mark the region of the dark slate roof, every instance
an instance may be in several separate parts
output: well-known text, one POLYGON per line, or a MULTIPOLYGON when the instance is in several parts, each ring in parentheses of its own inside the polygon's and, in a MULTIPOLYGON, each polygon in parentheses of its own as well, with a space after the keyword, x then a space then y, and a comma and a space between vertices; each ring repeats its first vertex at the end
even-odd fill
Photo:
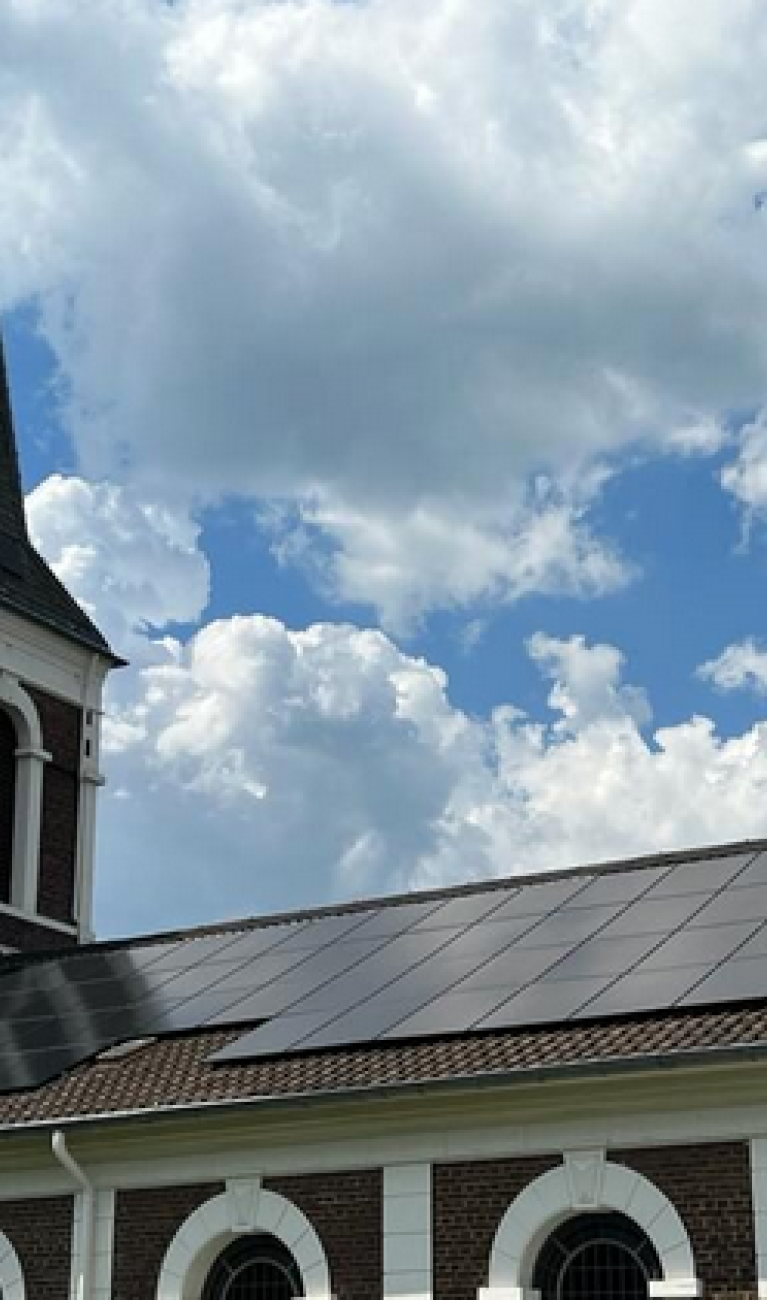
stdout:
POLYGON ((70 595, 33 546, 28 536, 11 405, 2 345, 0 336, 0 606, 45 626, 65 637, 100 653, 115 663, 123 662, 111 650, 106 640, 88 616, 70 595))
MULTIPOLYGON (((0 1067, 7 1075, 0 1101, 0 1127, 91 1116, 295 1097, 484 1080, 505 1082, 539 1073, 644 1068, 767 1054, 767 886, 759 880, 767 867, 767 840, 502 880, 85 946, 76 951, 10 956, 0 963, 0 1067), (372 1014, 364 1031, 314 1044, 273 1039, 268 1051, 246 1047, 254 1027, 291 1021, 304 974, 318 991, 328 992, 328 1016, 343 1010, 350 987, 321 966, 367 925, 387 932, 383 945, 416 937, 419 915, 432 924, 443 908, 466 917, 505 907, 509 897, 534 910, 542 894, 577 899, 595 884, 612 898, 634 899, 615 915, 626 919, 637 900, 650 900, 654 927, 651 972, 662 972, 648 1001, 635 936, 619 927, 626 958, 620 970, 613 966, 608 986, 640 990, 640 996, 575 1018, 553 1010, 544 995, 539 1016, 529 1014, 529 1001, 548 986, 535 955, 545 951, 513 941, 502 951, 501 974, 533 956, 523 1013, 499 1022, 448 1028, 443 1013, 412 1028, 379 1035, 372 1014), (719 919, 689 930, 679 916, 706 921, 712 904, 719 919), (127 1040, 144 1040, 122 1056, 111 1049, 127 1040), (275 997, 271 1019, 261 996, 275 997), (705 990, 699 997, 678 992, 687 987, 705 990), (675 966, 661 959, 669 944, 675 966), (671 995, 662 997, 663 980, 670 979, 671 995), (649 895, 660 886, 661 909, 649 895), (727 974, 728 959, 735 962, 736 977, 727 974)), ((595 941, 583 928, 594 909, 564 906, 548 912, 541 923, 576 925, 577 937, 561 961, 595 941)), ((448 936, 445 952, 465 934, 483 943, 482 925, 465 919, 460 936, 448 936)), ((460 994, 466 964, 449 962, 440 969, 460 994)), ((363 957, 352 973, 364 1003, 363 957)), ((477 964, 498 960, 479 951, 477 964)))

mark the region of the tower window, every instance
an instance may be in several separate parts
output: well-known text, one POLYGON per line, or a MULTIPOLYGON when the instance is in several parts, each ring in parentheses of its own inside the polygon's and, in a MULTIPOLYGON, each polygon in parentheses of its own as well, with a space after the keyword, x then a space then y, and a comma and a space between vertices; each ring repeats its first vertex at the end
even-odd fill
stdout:
POLYGON ((18 744, 15 726, 9 715, 0 708, 0 902, 9 903, 11 899, 14 819, 16 795, 16 760, 15 755, 18 744))
POLYGON ((213 1264, 203 1289, 202 1300, 291 1300, 304 1294, 299 1270, 291 1254, 278 1240, 266 1234, 254 1234, 238 1238, 229 1245, 213 1264))
POLYGON ((661 1278, 661 1271, 657 1253, 646 1235, 627 1217, 618 1213, 578 1215, 564 1222, 546 1241, 539 1255, 534 1272, 533 1285, 541 1293, 541 1300, 648 1300, 650 1280, 661 1278))

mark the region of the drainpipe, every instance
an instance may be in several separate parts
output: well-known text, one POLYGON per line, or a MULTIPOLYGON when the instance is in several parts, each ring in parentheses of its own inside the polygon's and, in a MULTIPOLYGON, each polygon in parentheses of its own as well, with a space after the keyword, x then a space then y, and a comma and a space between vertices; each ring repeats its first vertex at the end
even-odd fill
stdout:
POLYGON ((92 1288, 91 1284, 95 1209, 95 1196, 94 1187, 79 1164, 74 1159, 67 1147, 65 1133, 57 1129, 53 1134, 51 1143, 53 1155, 81 1187, 82 1207, 79 1259, 76 1276, 75 1296, 77 1300, 90 1300, 92 1288))

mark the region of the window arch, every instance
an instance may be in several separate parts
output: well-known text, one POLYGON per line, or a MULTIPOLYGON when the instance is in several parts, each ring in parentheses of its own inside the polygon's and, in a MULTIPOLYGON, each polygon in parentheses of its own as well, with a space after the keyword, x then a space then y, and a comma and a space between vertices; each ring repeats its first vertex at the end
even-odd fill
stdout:
POLYGON ((25 1285, 20 1261, 11 1243, 5 1235, 0 1230, 0 1295, 3 1300, 25 1300, 25 1285))
POLYGON ((291 1300, 304 1295, 300 1272, 293 1256, 282 1243, 270 1234, 258 1233, 237 1238, 226 1247, 212 1265, 202 1291, 202 1300, 291 1300))
POLYGON ((550 1234, 540 1251, 533 1273, 533 1288, 540 1293, 541 1300, 648 1300, 650 1282, 661 1279, 661 1267, 656 1250, 646 1234, 627 1216, 614 1211, 577 1215, 565 1220, 550 1234))
POLYGON ((690 1240, 678 1212, 662 1191, 637 1171, 606 1159, 603 1149, 565 1153, 563 1162, 530 1183, 507 1208, 495 1235, 489 1260, 488 1287, 480 1289, 480 1300, 507 1300, 510 1293, 518 1300, 538 1300, 534 1279, 537 1262, 545 1243, 565 1222, 584 1214, 615 1213, 626 1218, 648 1238, 658 1258, 659 1274, 646 1280, 650 1300, 674 1297, 678 1300, 691 1300, 701 1294, 690 1240))
MULTIPOLYGON (((0 712, 5 720, 0 738, 0 752, 4 766, 10 760, 9 747, 13 743, 13 783, 10 829, 4 820, 0 832, 0 855, 6 851, 6 840, 11 839, 10 859, 0 871, 0 902, 8 903, 30 915, 36 914, 37 902, 43 775, 43 770, 51 755, 44 750, 40 721, 34 701, 17 680, 5 671, 0 670, 0 712)), ((0 818, 6 816, 3 808, 0 818)))
MULTIPOLYGON (((227 1180, 226 1191, 205 1202, 182 1223, 166 1252, 158 1281, 156 1300, 209 1300, 204 1288, 215 1283, 216 1264, 244 1240, 265 1235, 283 1251, 282 1260, 291 1259, 301 1288, 296 1292, 310 1300, 331 1300, 330 1272, 322 1244, 311 1224, 298 1207, 277 1193, 263 1188, 258 1177, 227 1180)), ((225 1291, 221 1300, 243 1300, 234 1292, 228 1296, 225 1291)))

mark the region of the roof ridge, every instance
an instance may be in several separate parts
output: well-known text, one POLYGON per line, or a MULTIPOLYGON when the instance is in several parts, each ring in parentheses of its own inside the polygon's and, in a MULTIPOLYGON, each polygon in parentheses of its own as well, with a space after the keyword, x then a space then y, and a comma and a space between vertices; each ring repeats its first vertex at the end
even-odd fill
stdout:
POLYGON ((294 910, 245 916, 179 929, 150 932, 96 941, 74 947, 56 948, 21 954, 12 953, 0 959, 0 972, 18 964, 55 957, 83 955, 96 951, 118 951, 143 944, 182 943, 218 935, 358 913, 385 907, 396 907, 419 902, 439 902, 485 892, 489 893, 513 887, 534 886, 548 881, 627 872, 666 865, 670 867, 690 861, 703 861, 750 852, 755 854, 767 850, 767 837, 659 852, 622 859, 613 859, 571 867, 546 869, 536 872, 481 879, 450 886, 362 898, 294 910))

